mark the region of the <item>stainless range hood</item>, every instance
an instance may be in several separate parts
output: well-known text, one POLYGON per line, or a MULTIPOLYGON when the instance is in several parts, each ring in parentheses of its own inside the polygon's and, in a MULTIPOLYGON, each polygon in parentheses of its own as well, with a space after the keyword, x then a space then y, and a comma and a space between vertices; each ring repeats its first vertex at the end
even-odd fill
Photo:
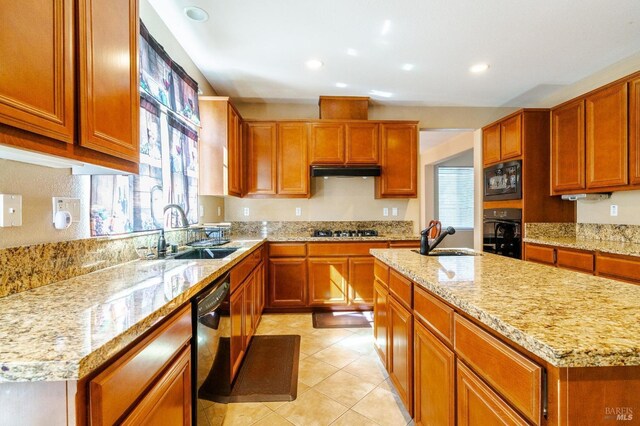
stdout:
POLYGON ((370 166, 311 166, 311 177, 373 177, 381 175, 381 167, 377 165, 372 165, 370 166))

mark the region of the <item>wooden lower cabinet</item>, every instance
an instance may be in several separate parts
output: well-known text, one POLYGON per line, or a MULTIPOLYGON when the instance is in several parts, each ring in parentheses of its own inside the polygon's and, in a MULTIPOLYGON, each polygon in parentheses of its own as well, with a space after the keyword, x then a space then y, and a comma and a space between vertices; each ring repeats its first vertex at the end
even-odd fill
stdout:
POLYGON ((455 425, 455 354, 448 348, 425 327, 416 320, 414 326, 414 393, 415 397, 414 414, 415 425, 455 425))
POLYGON ((640 284, 640 258, 631 256, 615 255, 602 253, 598 253, 597 258, 597 267, 596 274, 605 277, 630 282, 636 284, 640 284))
POLYGON ((457 380, 457 419, 458 425, 464 426, 516 425, 527 425, 528 423, 522 418, 486 384, 467 367, 462 362, 458 362, 456 378, 457 380))
POLYGON ((388 290, 380 280, 376 279, 374 282, 374 322, 373 327, 374 343, 374 347, 380 358, 383 364, 387 367, 388 361, 387 357, 388 323, 388 315, 387 308, 389 296, 388 290))
POLYGON ((526 243, 525 246, 525 260, 544 264, 586 273, 593 274, 595 267, 595 253, 591 251, 572 249, 561 247, 557 247, 526 243))
POLYGON ((269 286, 267 306, 271 308, 277 307, 288 308, 302 308, 307 306, 307 263, 305 258, 299 258, 269 258, 269 286))
POLYGON ((230 379, 232 381, 239 369, 244 356, 245 344, 244 325, 245 315, 244 317, 245 307, 245 291, 241 288, 231 294, 229 302, 230 316, 230 379))
POLYGON ((388 299, 388 360, 387 369, 390 377, 397 391, 409 414, 413 413, 413 314, 405 308, 391 295, 388 299))
POLYGON ((121 424, 125 426, 131 425, 174 426, 182 425, 186 426, 191 425, 191 354, 190 347, 187 347, 179 357, 173 363, 166 373, 161 377, 156 385, 146 393, 142 399, 121 424))
POLYGON ((373 296, 374 266, 374 259, 371 255, 367 257, 355 257, 349 258, 349 277, 348 281, 349 295, 349 304, 353 306, 361 305, 372 306, 374 297, 373 296))
POLYGON ((345 257, 339 257, 335 258, 308 258, 308 272, 309 304, 312 306, 345 305, 348 303, 348 289, 347 285, 349 272, 349 260, 345 257))

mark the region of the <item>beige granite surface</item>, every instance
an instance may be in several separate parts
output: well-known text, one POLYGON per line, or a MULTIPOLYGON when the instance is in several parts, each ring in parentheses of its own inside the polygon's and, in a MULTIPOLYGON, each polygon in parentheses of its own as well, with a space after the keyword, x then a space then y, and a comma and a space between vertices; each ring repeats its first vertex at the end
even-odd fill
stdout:
POLYGON ((374 249, 371 253, 427 290, 432 292, 505 337, 558 367, 611 366, 640 365, 640 286, 490 254, 479 256, 462 256, 432 257, 422 256, 408 249, 374 249))
POLYGON ((245 240, 236 239, 227 245, 240 248, 226 259, 212 260, 136 260, 9 296, 0 299, 0 382, 13 381, 47 381, 79 379, 95 369, 146 331, 159 320, 171 313, 265 241, 261 239, 245 240))
POLYGON ((232 235, 260 235, 264 237, 283 237, 289 235, 308 236, 312 236, 314 230, 329 230, 333 231, 358 230, 363 230, 367 229, 376 230, 381 235, 409 235, 413 234, 413 221, 249 221, 245 222, 231 222, 232 235))
POLYGON ((640 256, 640 244, 614 241, 594 240, 581 239, 574 237, 548 237, 528 238, 522 239, 526 243, 530 243, 570 248, 584 250, 615 254, 634 256, 640 256))

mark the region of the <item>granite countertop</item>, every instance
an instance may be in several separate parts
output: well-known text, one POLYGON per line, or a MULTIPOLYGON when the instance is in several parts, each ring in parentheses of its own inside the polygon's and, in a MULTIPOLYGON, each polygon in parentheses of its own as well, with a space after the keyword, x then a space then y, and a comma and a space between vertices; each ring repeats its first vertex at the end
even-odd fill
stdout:
POLYGON ((549 245, 577 249, 592 251, 599 251, 604 253, 619 254, 623 255, 640 256, 640 244, 628 242, 585 239, 580 239, 573 236, 554 237, 552 236, 540 236, 536 237, 526 237, 522 240, 526 243, 549 245))
POLYGON ((212 260, 136 260, 24 292, 0 298, 0 382, 76 380, 88 374, 149 329, 153 325, 189 300, 216 278, 223 274, 265 241, 255 238, 251 240, 234 239, 225 247, 240 247, 236 252, 224 259, 212 260))
POLYGON ((373 249, 371 253, 418 284, 494 330, 503 336, 558 367, 611 366, 640 365, 640 286, 524 261, 489 254, 471 256, 426 257, 406 249, 373 249))
POLYGON ((308 234, 278 234, 276 235, 269 235, 266 237, 268 241, 273 242, 364 242, 407 241, 413 241, 420 240, 420 235, 411 235, 401 234, 403 235, 392 234, 373 236, 343 237, 315 237, 308 234))

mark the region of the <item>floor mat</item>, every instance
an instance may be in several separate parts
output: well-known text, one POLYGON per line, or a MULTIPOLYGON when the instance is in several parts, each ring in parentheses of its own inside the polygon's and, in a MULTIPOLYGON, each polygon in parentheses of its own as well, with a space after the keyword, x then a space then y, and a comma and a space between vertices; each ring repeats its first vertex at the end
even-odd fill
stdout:
POLYGON ((232 387, 225 378, 229 378, 229 338, 224 338, 220 341, 218 354, 207 377, 198 391, 198 398, 221 403, 238 402, 259 402, 292 401, 297 398, 298 367, 299 361, 300 335, 258 335, 253 337, 252 341, 236 379, 232 387))
POLYGON ((352 311, 348 312, 314 312, 312 316, 314 328, 362 328, 371 327, 373 320, 373 312, 369 311, 357 312, 352 311))

